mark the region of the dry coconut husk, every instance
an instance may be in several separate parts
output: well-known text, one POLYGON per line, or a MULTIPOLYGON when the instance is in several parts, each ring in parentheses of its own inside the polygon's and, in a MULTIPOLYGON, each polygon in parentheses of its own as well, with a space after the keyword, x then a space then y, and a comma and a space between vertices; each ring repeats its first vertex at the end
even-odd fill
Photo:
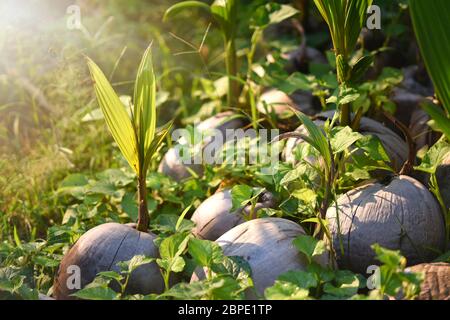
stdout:
MULTIPOLYGON (((98 273, 104 271, 119 271, 118 262, 127 261, 131 259, 136 255, 143 255, 147 257, 158 257, 158 250, 154 243, 155 235, 148 233, 138 231, 130 226, 116 223, 105 223, 90 230, 80 237, 75 244, 64 257, 61 263, 54 282, 53 289, 53 297, 59 300, 75 299, 71 295, 81 288, 92 282, 98 273), (74 267, 79 268, 80 284, 80 288, 73 288, 75 271, 74 267)), ((161 293, 164 289, 164 283, 159 269, 156 263, 152 262, 141 266, 134 270, 130 277, 127 288, 128 294, 138 294, 161 293)))
MULTIPOLYGON (((408 148, 406 142, 391 130, 378 122, 368 118, 363 117, 361 119, 359 131, 362 135, 372 135, 378 137, 383 145, 394 169, 398 171, 406 160, 408 156, 408 148)), ((282 156, 283 160, 289 163, 296 163, 295 154, 295 149, 297 145, 304 142, 304 140, 296 137, 297 138, 289 138, 286 143, 285 149, 283 151, 282 156)), ((330 111, 319 114, 314 122, 318 126, 323 126, 326 120, 334 117, 334 111, 330 111)), ((307 131, 302 124, 296 131, 303 134, 307 135, 307 131)))
MULTIPOLYGON (((215 241, 222 247, 223 251, 226 256, 238 256, 244 258, 250 265, 252 272, 252 277, 257 295, 253 292, 247 292, 247 298, 254 299, 259 295, 263 295, 264 291, 267 287, 272 286, 277 278, 284 273, 293 270, 305 270, 308 265, 307 258, 296 249, 292 243, 294 239, 300 235, 306 234, 302 227, 291 221, 279 218, 264 218, 249 221, 239 225, 229 231, 215 241)), ((205 270, 200 268, 195 270, 190 282, 205 278, 205 270)), ((322 265, 328 265, 328 254, 318 257, 316 261, 322 265)))
POLYGON ((424 263, 406 269, 407 272, 423 273, 424 277, 424 280, 421 286, 420 295, 415 299, 420 300, 450 300, 450 264, 446 263, 424 263))
MULTIPOLYGON (((193 234, 199 238, 214 241, 232 228, 246 221, 244 216, 249 216, 251 214, 251 206, 247 206, 239 209, 235 212, 231 212, 232 206, 232 201, 231 190, 223 190, 225 191, 218 192, 204 201, 197 209, 194 213, 191 219, 197 226, 193 229, 193 234)), ((274 206, 274 199, 272 194, 268 192, 264 192, 260 197, 260 199, 254 208, 254 213, 263 208, 269 208, 274 206)))
POLYGON ((330 206, 327 212, 327 216, 339 267, 365 274, 368 266, 380 264, 370 246, 377 243, 383 247, 394 250, 400 250, 402 255, 406 257, 409 265, 427 262, 436 258, 436 253, 445 248, 445 222, 439 205, 429 190, 416 180, 408 176, 399 176, 383 183, 373 183, 360 187, 340 196, 337 201, 337 205, 330 206))
MULTIPOLYGON (((180 181, 188 178, 192 176, 190 170, 199 175, 201 175, 203 171, 203 166, 200 164, 195 164, 191 160, 192 164, 186 164, 180 156, 178 150, 175 148, 170 148, 163 158, 159 166, 158 171, 167 175, 174 179, 176 181, 180 181)), ((226 132, 227 129, 234 129, 243 128, 247 123, 245 118, 230 111, 220 113, 203 121, 196 126, 197 130, 201 133, 205 133, 209 130, 214 129, 220 130, 225 140, 227 139, 226 132)), ((205 148, 214 139, 211 137, 207 137, 203 142, 202 148, 205 148)), ((180 143, 186 143, 185 141, 181 140, 180 143)))

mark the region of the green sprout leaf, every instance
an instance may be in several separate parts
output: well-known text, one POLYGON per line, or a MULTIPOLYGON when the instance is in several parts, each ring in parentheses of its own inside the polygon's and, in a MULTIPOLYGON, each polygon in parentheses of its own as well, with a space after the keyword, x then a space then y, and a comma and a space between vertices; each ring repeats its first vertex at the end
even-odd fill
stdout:
POLYGON ((119 148, 132 169, 137 173, 139 172, 139 160, 138 147, 135 132, 131 120, 122 103, 104 74, 96 64, 91 59, 87 58, 90 72, 94 82, 94 86, 98 101, 104 115, 108 127, 119 148))

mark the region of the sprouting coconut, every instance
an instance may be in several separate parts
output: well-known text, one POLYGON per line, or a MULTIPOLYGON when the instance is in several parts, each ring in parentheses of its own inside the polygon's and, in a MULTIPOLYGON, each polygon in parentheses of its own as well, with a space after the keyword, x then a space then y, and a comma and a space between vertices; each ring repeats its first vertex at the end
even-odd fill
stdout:
MULTIPOLYGON (((232 206, 232 198, 230 190, 225 190, 217 193, 205 200, 197 209, 194 213, 191 219, 196 225, 193 232, 198 238, 214 241, 229 230, 238 225, 245 222, 245 216, 251 218, 251 204, 234 212, 231 212, 232 206)), ((274 203, 274 199, 272 194, 268 192, 264 192, 260 195, 258 203, 253 207, 253 213, 256 213, 259 209, 273 207, 274 203)))
MULTIPOLYGON (((88 65, 90 70, 98 100, 111 133, 122 153, 136 174, 138 183, 138 221, 136 225, 123 225, 116 223, 108 223, 95 227, 84 234, 66 254, 62 260, 54 282, 53 292, 56 299, 72 299, 71 294, 93 281, 97 274, 104 271, 117 270, 117 263, 121 261, 128 261, 136 255, 142 255, 153 258, 158 258, 158 250, 153 241, 156 237, 151 233, 147 232, 150 218, 147 207, 146 173, 151 159, 158 146, 168 132, 168 127, 156 133, 156 106, 153 98, 156 94, 156 87, 152 64, 150 46, 144 54, 138 73, 135 86, 134 106, 133 115, 131 120, 120 100, 101 70, 92 60, 88 60, 88 65)), ((152 262, 138 267, 130 276, 130 280, 126 288, 126 292, 144 294, 161 292, 164 287, 163 280, 156 263, 152 262)))
POLYGON ((430 261, 436 257, 438 252, 445 248, 445 222, 438 203, 430 192, 418 181, 408 176, 400 175, 382 183, 372 183, 355 189, 338 197, 337 204, 330 206, 327 212, 327 216, 339 267, 361 273, 365 273, 369 265, 377 265, 374 252, 370 249, 372 244, 377 243, 382 246, 394 250, 400 250, 410 265, 430 261))
MULTIPOLYGON (((215 241, 222 247, 223 251, 226 256, 238 256, 244 258, 250 265, 252 272, 252 277, 257 294, 262 295, 265 289, 274 284, 275 280, 283 273, 293 270, 304 270, 308 264, 307 260, 293 245, 293 240, 300 235, 306 234, 302 227, 291 221, 279 218, 264 218, 249 221, 239 225, 230 230, 215 241)), ((201 269, 196 269, 190 282, 205 278, 205 270, 201 269)), ((325 266, 328 262, 328 255, 324 255, 317 258, 317 262, 325 266)), ((248 292, 247 297, 251 299, 256 298, 252 292, 248 292)))
MULTIPOLYGON (((176 181, 180 181, 188 178, 192 176, 190 170, 201 176, 203 169, 202 164, 194 163, 194 161, 190 161, 191 163, 185 163, 176 148, 170 148, 163 158, 159 166, 158 171, 171 177, 176 181)), ((215 115, 201 122, 196 128, 199 133, 203 133, 207 135, 208 130, 216 129, 220 131, 225 142, 227 139, 227 129, 236 129, 243 128, 247 123, 244 117, 229 111, 215 115)), ((202 150, 210 143, 214 140, 212 136, 206 136, 202 142, 202 150)), ((179 143, 184 144, 187 143, 183 139, 179 143)))
POLYGON ((424 277, 424 280, 421 286, 420 293, 416 300, 450 300, 450 264, 446 263, 425 263, 423 264, 416 265, 406 269, 407 272, 423 273, 424 277))
MULTIPOLYGON (((391 161, 391 163, 396 170, 399 170, 408 157, 408 150, 407 145, 404 140, 399 137, 398 135, 388 128, 377 122, 371 119, 363 117, 360 122, 359 132, 363 135, 372 135, 378 137, 383 145, 391 161)), ((287 140, 285 148, 283 151, 283 159, 289 163, 296 163, 295 154, 295 149, 297 145, 304 142, 301 138, 294 137, 287 140)), ((319 114, 314 122, 319 126, 323 126, 326 120, 334 117, 334 111, 330 111, 319 114)), ((296 131, 303 134, 307 134, 307 131, 302 124, 296 131)))

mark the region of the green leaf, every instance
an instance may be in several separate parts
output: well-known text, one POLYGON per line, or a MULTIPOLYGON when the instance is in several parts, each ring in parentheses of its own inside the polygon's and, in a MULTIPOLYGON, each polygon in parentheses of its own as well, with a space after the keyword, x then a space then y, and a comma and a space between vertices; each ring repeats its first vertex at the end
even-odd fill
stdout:
POLYGON ((331 153, 329 147, 328 141, 320 128, 312 121, 307 116, 303 114, 298 112, 296 114, 300 120, 303 124, 309 135, 309 137, 304 140, 313 146, 321 155, 323 157, 328 168, 331 166, 331 153))
POLYGON ((308 289, 317 287, 319 283, 314 275, 308 272, 302 271, 290 271, 288 272, 283 274, 279 276, 278 280, 285 282, 290 282, 296 285, 301 288, 308 289))
POLYGON ((133 170, 137 173, 139 172, 139 157, 136 136, 131 120, 122 103, 109 82, 101 70, 91 59, 88 58, 88 64, 98 101, 104 115, 108 127, 112 135, 123 155, 133 170))
POLYGON ((215 0, 210 8, 212 14, 215 19, 219 24, 221 28, 226 40, 228 41, 234 38, 237 28, 238 0, 215 0))
POLYGON ((352 69, 351 76, 350 80, 353 82, 358 82, 363 77, 374 61, 374 56, 372 55, 368 55, 361 57, 355 64, 352 69))
POLYGON ((207 11, 205 12, 210 12, 211 10, 209 5, 203 2, 199 1, 183 1, 173 5, 169 8, 166 11, 163 17, 163 21, 166 21, 179 13, 183 11, 195 9, 201 9, 207 11))
POLYGON ((220 260, 221 255, 222 257, 222 252, 220 247, 217 243, 205 240, 201 240, 193 238, 191 238, 189 242, 188 252, 199 266, 206 267, 211 267, 212 263, 216 260, 220 260))
MULTIPOLYGON (((450 41, 450 18, 450 2, 447 0, 435 0, 431 1, 415 0, 409 0, 411 15, 416 36, 425 63, 436 89, 438 97, 442 102, 446 109, 448 114, 450 114, 450 41)), ((447 134, 450 129, 448 121, 447 123, 447 134)))
POLYGON ((231 189, 232 205, 231 211, 234 211, 246 205, 253 196, 253 188, 247 185, 236 185, 231 189))
POLYGON ((325 244, 323 241, 319 240, 307 235, 301 235, 294 239, 293 242, 294 246, 302 253, 306 256, 309 262, 311 262, 313 257, 318 256, 324 253, 325 251, 325 244))
POLYGON ((266 299, 271 300, 303 300, 308 299, 309 293, 308 289, 301 288, 291 282, 288 282, 277 280, 273 286, 266 289, 265 294, 266 299))
POLYGON ((378 260, 388 267, 392 268, 403 267, 406 265, 406 260, 400 253, 400 251, 388 250, 390 249, 383 248, 377 244, 373 244, 375 245, 372 245, 372 249, 374 250, 378 260))
POLYGON ((364 137, 358 132, 354 132, 349 126, 343 128, 341 127, 336 127, 332 129, 330 142, 332 147, 333 152, 337 154, 346 150, 356 142, 364 137))
POLYGON ((134 90, 134 97, 133 101, 134 105, 134 124, 137 132, 140 160, 141 165, 139 174, 145 176, 147 168, 145 165, 145 158, 150 148, 155 137, 156 125, 156 81, 152 63, 151 43, 143 55, 137 74, 134 90))
POLYGON ((169 259, 174 258, 177 256, 181 255, 184 250, 186 249, 187 245, 187 235, 184 233, 178 233, 164 239, 161 243, 159 248, 160 252, 160 255, 162 259, 169 259))
POLYGON ((133 258, 127 261, 122 261, 117 263, 117 264, 122 272, 128 273, 130 274, 139 267, 150 263, 154 261, 156 259, 149 257, 147 257, 143 255, 134 255, 133 258))
POLYGON ((285 20, 290 18, 299 13, 299 11, 293 7, 289 5, 284 5, 272 2, 266 4, 258 7, 252 16, 250 22, 250 26, 254 28, 259 28, 264 29, 271 25, 279 23, 285 20))
POLYGON ((77 297, 81 299, 88 300, 114 300, 118 298, 118 293, 115 292, 115 291, 108 287, 98 286, 94 286, 96 287, 87 287, 82 289, 71 295, 72 296, 77 297))
POLYGON ((438 128, 444 133, 446 137, 450 140, 450 120, 439 107, 433 104, 428 102, 425 102, 421 105, 424 109, 431 117, 435 122, 438 128))
POLYGON ((424 172, 431 174, 435 174, 438 166, 441 164, 446 155, 450 153, 450 144, 445 141, 442 139, 436 143, 433 147, 431 147, 425 155, 420 165, 415 167, 415 169, 424 172))

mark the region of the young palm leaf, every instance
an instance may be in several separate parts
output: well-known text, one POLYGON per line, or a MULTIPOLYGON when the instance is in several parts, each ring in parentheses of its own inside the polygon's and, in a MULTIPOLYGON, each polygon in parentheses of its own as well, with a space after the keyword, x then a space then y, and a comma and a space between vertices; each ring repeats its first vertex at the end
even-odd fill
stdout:
POLYGON ((162 130, 156 133, 156 104, 155 100, 156 92, 156 81, 152 63, 151 46, 149 46, 145 52, 139 67, 135 83, 134 92, 134 105, 131 119, 126 111, 124 106, 101 70, 92 60, 88 59, 88 64, 94 84, 98 101, 107 123, 109 129, 114 139, 118 145, 122 153, 138 177, 138 191, 139 213, 137 230, 142 231, 146 231, 149 223, 149 216, 147 207, 146 186, 146 174, 151 159, 160 144, 169 131, 170 124, 166 125, 162 130))
MULTIPOLYGON (((338 82, 345 87, 348 83, 361 77, 361 74, 367 70, 367 65, 372 63, 370 58, 364 58, 361 63, 351 67, 349 64, 350 56, 355 47, 366 18, 367 11, 374 0, 314 0, 315 4, 328 26, 332 40, 336 57, 337 75, 338 82)), ((347 103, 341 106, 341 114, 340 118, 341 125, 345 126, 350 125, 350 107, 347 103)))
POLYGON ((419 44, 422 55, 430 75, 436 88, 437 95, 447 111, 447 118, 438 107, 430 104, 426 105, 425 109, 450 140, 450 58, 450 2, 447 0, 435 0, 431 1, 415 0, 410 0, 410 9, 417 40, 419 44))
POLYGON ((98 102, 103 113, 108 127, 112 135, 123 155, 131 167, 137 174, 139 171, 139 162, 138 147, 135 133, 133 125, 121 101, 117 95, 104 74, 96 64, 91 59, 87 58, 89 68, 94 84, 94 86, 98 102))

